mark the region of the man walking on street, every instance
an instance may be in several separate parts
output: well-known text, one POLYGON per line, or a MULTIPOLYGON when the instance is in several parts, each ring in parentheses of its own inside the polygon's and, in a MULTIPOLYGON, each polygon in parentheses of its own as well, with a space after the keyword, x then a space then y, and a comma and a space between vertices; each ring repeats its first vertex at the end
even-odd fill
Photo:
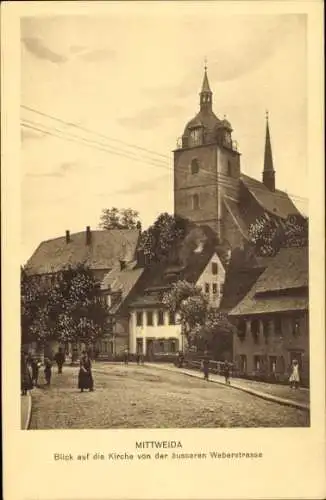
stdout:
POLYGON ((62 368, 65 360, 65 356, 63 352, 61 346, 58 350, 58 352, 56 353, 54 358, 58 367, 58 374, 62 374, 62 368))
POLYGON ((226 384, 230 384, 230 379, 229 381, 230 375, 230 366, 227 360, 225 360, 224 365, 224 372, 225 382, 226 384))
POLYGON ((208 381, 209 379, 209 359, 207 351, 204 352, 204 357, 202 360, 202 367, 204 375, 204 380, 208 381))

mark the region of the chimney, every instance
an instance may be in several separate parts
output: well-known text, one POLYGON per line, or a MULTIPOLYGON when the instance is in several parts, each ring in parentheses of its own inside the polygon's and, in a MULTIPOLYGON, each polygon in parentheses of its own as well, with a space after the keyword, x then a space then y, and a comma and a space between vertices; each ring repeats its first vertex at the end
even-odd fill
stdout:
POLYGON ((71 239, 70 238, 70 231, 68 230, 66 230, 66 242, 67 244, 70 243, 71 239))
POLYGON ((86 245, 90 245, 91 243, 91 231, 90 226, 87 226, 86 229, 86 245))

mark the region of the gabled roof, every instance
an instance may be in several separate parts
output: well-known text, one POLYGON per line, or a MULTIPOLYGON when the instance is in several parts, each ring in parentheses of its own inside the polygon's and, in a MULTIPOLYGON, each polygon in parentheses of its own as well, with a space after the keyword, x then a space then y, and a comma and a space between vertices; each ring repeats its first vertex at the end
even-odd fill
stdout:
POLYGON ((261 207, 270 214, 285 219, 291 214, 298 214, 299 212, 288 195, 288 194, 280 190, 271 191, 261 182, 244 174, 241 174, 240 178, 243 184, 261 207))
POLYGON ((245 297, 230 311, 230 316, 238 316, 290 311, 303 310, 307 310, 309 305, 308 292, 308 250, 305 246, 304 248, 284 248, 271 260, 269 265, 257 280, 245 297))
POLYGON ((102 269, 107 270, 112 269, 119 259, 130 261, 134 258, 139 237, 139 230, 123 230, 116 229, 112 230, 99 230, 91 231, 91 241, 89 245, 86 244, 86 231, 70 234, 70 243, 67 243, 65 237, 61 237, 45 241, 41 243, 27 263, 26 270, 29 274, 44 274, 57 272, 69 266, 74 266, 78 264, 83 263, 91 269, 96 270, 102 269))
POLYGON ((199 226, 191 229, 176 250, 172 260, 154 265, 148 272, 137 297, 130 305, 155 305, 161 303, 161 296, 172 284, 180 280, 184 280, 192 283, 196 283, 214 254, 217 253, 216 246, 216 235, 208 226, 199 226))
POLYGON ((115 314, 119 310, 123 303, 134 288, 136 284, 144 272, 144 268, 135 267, 135 263, 132 265, 130 265, 126 268, 122 270, 116 268, 109 272, 104 278, 101 285, 101 290, 110 290, 110 293, 114 294, 119 291, 119 301, 112 305, 109 313, 115 314))

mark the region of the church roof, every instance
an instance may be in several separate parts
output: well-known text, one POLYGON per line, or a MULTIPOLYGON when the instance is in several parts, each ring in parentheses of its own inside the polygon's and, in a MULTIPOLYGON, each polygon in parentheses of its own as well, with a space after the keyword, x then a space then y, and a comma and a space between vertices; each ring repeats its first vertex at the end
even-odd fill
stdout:
POLYGON ((308 247, 301 248, 282 248, 275 257, 271 259, 270 263, 246 295, 230 312, 230 316, 239 316, 280 312, 293 311, 300 311, 307 310, 309 306, 308 289, 308 269, 309 265, 308 256, 308 247))
POLYGON ((91 231, 91 239, 90 244, 86 244, 86 231, 70 234, 70 243, 67 243, 65 237, 61 237, 45 241, 41 243, 26 264, 26 271, 30 274, 44 274, 57 272, 69 266, 73 266, 82 263, 93 270, 105 269, 109 269, 113 268, 119 259, 130 261, 134 259, 139 237, 139 231, 128 229, 123 230, 117 229, 111 230, 97 230, 91 231))
POLYGON ((211 91, 208 79, 206 67, 205 69, 204 76, 202 86, 201 92, 203 93, 206 92, 211 93, 211 91))
POLYGON ((291 214, 298 214, 299 212, 290 198, 284 191, 279 190, 271 191, 261 182, 244 174, 241 174, 240 178, 243 184, 254 198, 256 201, 264 210, 273 215, 285 219, 291 214))
POLYGON ((184 135, 188 134, 190 129, 198 127, 203 127, 209 131, 213 131, 216 127, 220 125, 221 121, 217 117, 213 111, 205 110, 200 110, 195 117, 188 122, 185 128, 184 135))

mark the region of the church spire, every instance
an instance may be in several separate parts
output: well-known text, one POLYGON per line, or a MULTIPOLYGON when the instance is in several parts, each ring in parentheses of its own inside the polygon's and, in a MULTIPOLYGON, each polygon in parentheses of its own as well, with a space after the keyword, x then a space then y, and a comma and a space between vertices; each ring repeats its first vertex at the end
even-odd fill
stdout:
POLYGON ((263 181, 264 185, 271 191, 275 191, 275 171, 273 165, 273 161, 271 143, 270 137, 269 122, 269 118, 268 111, 266 111, 266 132, 265 145, 264 160, 263 181))
POLYGON ((207 62, 205 58, 204 75, 201 91, 200 94, 200 107, 201 111, 208 110, 212 111, 212 91, 211 91, 208 79, 207 72, 207 62))

